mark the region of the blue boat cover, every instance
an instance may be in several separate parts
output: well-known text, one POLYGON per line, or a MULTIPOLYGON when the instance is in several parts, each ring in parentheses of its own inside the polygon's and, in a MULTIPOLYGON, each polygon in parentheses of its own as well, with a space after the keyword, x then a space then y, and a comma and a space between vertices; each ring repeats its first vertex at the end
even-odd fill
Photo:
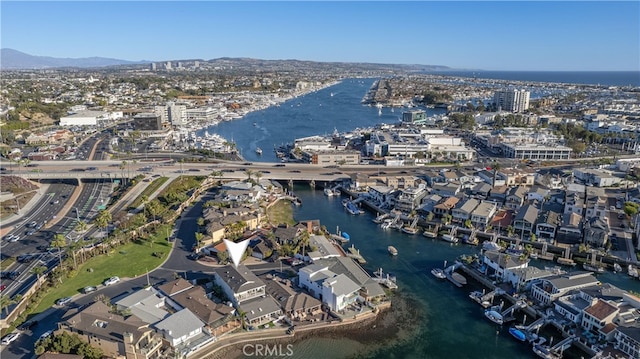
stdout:
POLYGON ((340 233, 342 234, 342 237, 348 240, 350 240, 350 237, 348 233, 344 232, 340 233))

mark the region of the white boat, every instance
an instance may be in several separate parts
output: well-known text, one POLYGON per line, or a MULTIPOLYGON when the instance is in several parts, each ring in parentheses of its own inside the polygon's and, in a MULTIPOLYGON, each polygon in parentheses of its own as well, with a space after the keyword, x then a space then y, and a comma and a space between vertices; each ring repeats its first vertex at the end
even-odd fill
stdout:
POLYGON ((614 263, 614 272, 621 272, 622 270, 621 266, 617 263, 614 263))
POLYGON ((442 269, 438 268, 435 268, 431 270, 431 274, 440 279, 446 279, 446 275, 442 269))
POLYGON ((448 234, 444 234, 443 236, 442 234, 442 239, 447 242, 454 243, 458 243, 459 239, 456 237, 452 236, 448 234))
POLYGON ((498 311, 491 309, 487 310, 485 310, 484 315, 490 320, 495 323, 499 325, 501 325, 505 322, 502 316, 498 311))
POLYGON ((393 222, 393 219, 385 219, 381 225, 379 226, 383 229, 389 229, 391 226, 393 222))
POLYGON ((388 251, 391 255, 395 256, 399 253, 398 252, 396 248, 392 246, 388 246, 388 251))
POLYGON ((258 155, 262 155, 263 152, 261 148, 259 147, 258 146, 255 150, 255 151, 258 155))
POLYGON ((332 189, 328 187, 327 187, 325 188, 324 189, 324 193, 325 195, 330 197, 336 195, 335 191, 332 189))
POLYGON ((636 278, 638 277, 638 273, 637 268, 632 265, 629 265, 628 268, 628 272, 629 276, 636 278))
POLYGON ((494 251, 498 251, 502 249, 502 248, 498 243, 491 241, 487 241, 483 242, 483 249, 485 250, 494 251))
POLYGON ((413 235, 417 234, 419 230, 415 227, 406 226, 402 228, 402 232, 413 235))
POLYGON ((583 269, 585 269, 585 270, 600 274, 605 272, 605 271, 604 267, 589 264, 585 263, 583 265, 583 269))

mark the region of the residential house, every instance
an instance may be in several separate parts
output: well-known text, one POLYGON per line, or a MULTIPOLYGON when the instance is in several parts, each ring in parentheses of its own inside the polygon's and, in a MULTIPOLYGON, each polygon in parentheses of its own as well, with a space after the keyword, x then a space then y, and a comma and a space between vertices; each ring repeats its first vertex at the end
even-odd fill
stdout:
POLYGON ((284 314, 293 320, 304 320, 308 317, 314 316, 322 311, 322 302, 308 294, 294 289, 290 280, 276 276, 271 280, 266 281, 266 290, 268 294, 278 302, 284 314))
POLYGON ((461 190, 461 184, 458 182, 450 182, 452 183, 440 184, 434 184, 432 188, 432 192, 439 195, 443 197, 452 197, 457 195, 461 190))
POLYGON ((356 190, 364 190, 369 188, 372 186, 377 186, 382 183, 379 179, 379 177, 369 175, 369 174, 360 173, 350 174, 351 183, 350 188, 356 190))
POLYGON ((491 220, 495 214, 497 210, 497 206, 494 202, 482 201, 478 205, 471 213, 471 222, 474 227, 479 229, 484 230, 491 220))
POLYGON ((527 193, 528 191, 526 187, 522 187, 518 186, 519 187, 514 187, 510 189, 508 194, 506 198, 505 206, 509 209, 517 211, 522 207, 527 197, 527 193))
POLYGON ((228 265, 214 269, 214 280, 216 284, 220 286, 229 299, 237 306, 244 301, 259 297, 265 295, 265 283, 260 279, 244 265, 241 264, 236 267, 228 265))
POLYGON ((584 214, 585 196, 586 186, 573 183, 568 184, 565 192, 564 209, 564 213, 575 213, 581 216, 585 215, 584 214))
POLYGON ((535 231, 536 227, 535 227, 539 212, 539 210, 535 206, 531 205, 524 205, 517 213, 514 219, 513 226, 515 232, 519 234, 524 238, 528 237, 535 231))
POLYGON ((597 218, 603 219, 607 216, 609 209, 607 205, 608 203, 608 199, 603 189, 594 187, 587 187, 585 195, 585 217, 588 218, 599 217, 597 218))
POLYGON ((156 329, 161 333, 166 341, 174 348, 189 343, 197 338, 208 337, 203 331, 204 323, 195 315, 189 309, 185 308, 173 314, 159 323, 155 324, 156 329))
POLYGON ((636 326, 617 326, 615 333, 615 338, 617 342, 617 348, 624 353, 628 355, 629 358, 640 358, 640 327, 636 326))
POLYGON ((340 257, 341 254, 336 248, 325 236, 321 235, 310 235, 309 243, 312 248, 316 248, 316 250, 308 253, 306 258, 312 261, 316 261, 323 258, 340 257))
POLYGON ((527 201, 531 202, 532 201, 536 201, 542 204, 542 203, 546 201, 546 198, 549 194, 549 190, 538 186, 535 186, 531 188, 527 194, 527 201))
POLYGON ((457 206, 451 210, 452 217, 453 217, 453 223, 464 224, 465 221, 471 218, 471 214, 476 207, 481 203, 477 199, 470 198, 463 202, 459 202, 457 206))
POLYGON ((396 196, 397 189, 393 187, 385 186, 381 186, 375 185, 377 186, 370 186, 368 191, 369 197, 374 203, 380 207, 391 207, 392 203, 396 196))
POLYGON ((165 308, 165 298, 159 291, 152 287, 148 287, 134 292, 115 302, 116 308, 119 310, 127 310, 148 324, 154 324, 168 317, 170 314, 165 308))
POLYGON ((290 225, 281 225, 274 229, 274 235, 277 243, 281 245, 286 244, 291 244, 297 241, 298 236, 299 236, 308 229, 303 225, 288 226, 290 225))
POLYGON ((418 187, 425 187, 426 183, 418 177, 410 176, 387 176, 385 184, 389 187, 400 189, 404 189, 418 187))
POLYGON ((545 241, 551 243, 555 240, 556 236, 556 232, 557 228, 561 225, 561 214, 548 208, 544 207, 539 213, 538 218, 536 222, 535 233, 538 241, 545 241))
POLYGON ((399 196, 395 199, 394 204, 394 208, 404 213, 408 214, 418 209, 423 198, 428 194, 427 190, 423 187, 417 188, 413 187, 411 188, 406 188, 401 190, 399 196))
POLYGON ((451 214, 452 209, 455 207, 460 200, 458 197, 446 197, 448 198, 444 198, 441 202, 434 206, 434 212, 438 217, 442 217, 442 216, 451 214))
POLYGON ((485 252, 482 258, 483 264, 487 266, 487 272, 484 274, 491 275, 495 275, 497 278, 501 278, 504 282, 508 282, 512 284, 514 288, 520 283, 521 279, 513 270, 527 268, 528 266, 528 261, 522 261, 517 257, 497 251, 485 251, 485 252))
POLYGON ((473 195, 480 196, 485 199, 489 197, 491 190, 492 186, 485 182, 479 182, 472 188, 471 192, 473 195))
POLYGON ((489 200, 497 203, 500 205, 505 203, 507 196, 509 193, 509 187, 505 186, 498 186, 492 188, 489 196, 489 200))
POLYGON ((421 206, 419 210, 423 215, 425 215, 429 212, 434 212, 434 208, 442 199, 442 197, 436 194, 432 194, 424 197, 423 198, 421 202, 421 206))
POLYGON ((481 170, 476 173, 476 175, 482 179, 482 180, 488 184, 493 187, 498 187, 505 186, 506 184, 506 180, 503 175, 499 172, 495 174, 495 183, 494 180, 494 171, 485 170, 481 170))
POLYGON ((581 325, 585 330, 588 330, 596 333, 606 325, 612 323, 619 311, 618 307, 616 305, 601 299, 597 299, 594 304, 584 309, 581 325))
POLYGON ((591 272, 578 272, 576 273, 557 275, 556 276, 543 279, 538 283, 533 283, 531 289, 531 297, 539 302, 543 305, 549 305, 558 298, 568 293, 569 291, 592 286, 600 284, 591 272))
POLYGON ((505 184, 508 186, 531 186, 534 184, 535 174, 536 173, 523 171, 515 169, 506 169, 501 171, 501 173, 505 179, 505 184))
POLYGON ((578 179, 582 180, 586 184, 590 184, 599 187, 609 187, 618 184, 623 181, 623 176, 617 176, 611 171, 600 169, 591 169, 577 168, 573 170, 574 176, 578 179))
POLYGON ((598 217, 593 217, 585 221, 584 228, 584 242, 591 245, 595 247, 605 247, 608 241, 610 229, 608 221, 608 217, 603 219, 598 217))
POLYGON ((83 309, 75 308, 66 312, 58 323, 58 329, 68 333, 78 335, 80 339, 101 350, 105 356, 132 359, 148 359, 158 357, 163 345, 162 340, 148 324, 134 315, 125 316, 112 312, 111 308, 100 300, 83 309))
POLYGON ((329 266, 324 263, 320 263, 307 266, 299 270, 299 284, 302 288, 306 288, 313 296, 319 299, 330 308, 336 312, 355 302, 361 287, 356 283, 344 274, 337 274, 329 270, 329 266))
POLYGON ((280 319, 283 314, 283 312, 279 304, 270 296, 265 296, 263 297, 256 298, 243 302, 240 306, 241 310, 245 313, 245 318, 248 324, 255 327, 270 322, 280 319))
POLYGON ((574 244, 581 243, 583 238, 582 227, 582 216, 572 212, 563 214, 563 220, 562 225, 557 231, 556 240, 561 243, 574 244))

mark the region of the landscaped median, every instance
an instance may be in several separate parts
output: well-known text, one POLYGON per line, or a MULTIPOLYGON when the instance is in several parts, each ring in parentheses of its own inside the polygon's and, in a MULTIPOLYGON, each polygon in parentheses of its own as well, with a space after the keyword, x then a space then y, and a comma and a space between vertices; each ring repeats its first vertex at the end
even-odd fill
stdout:
POLYGON ((63 283, 56 287, 50 289, 33 312, 33 314, 39 313, 54 305, 55 301, 60 298, 71 296, 81 293, 82 289, 87 286, 98 286, 106 279, 116 275, 122 278, 129 278, 139 276, 158 267, 169 254, 171 248, 165 233, 171 233, 171 228, 162 228, 169 225, 161 225, 153 236, 153 240, 132 242, 114 249, 107 255, 93 257, 79 267, 78 271, 73 277, 65 279, 63 283))

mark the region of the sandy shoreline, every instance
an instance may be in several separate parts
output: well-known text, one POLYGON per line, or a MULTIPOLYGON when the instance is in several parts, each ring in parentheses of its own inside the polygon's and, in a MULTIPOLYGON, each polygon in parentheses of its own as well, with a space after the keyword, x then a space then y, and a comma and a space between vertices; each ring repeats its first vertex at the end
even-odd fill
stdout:
MULTIPOLYGON (((363 356, 373 353, 391 342, 401 342, 415 336, 421 323, 419 319, 424 315, 418 308, 413 299, 407 297, 402 294, 397 294, 392 297, 392 305, 374 317, 367 318, 357 322, 337 326, 333 326, 298 332, 293 336, 274 339, 252 341, 251 343, 261 343, 271 345, 279 345, 284 348, 289 344, 301 343, 307 340, 320 338, 347 339, 358 342, 362 347, 358 354, 363 356)), ((245 358, 242 349, 246 343, 228 346, 208 355, 202 355, 207 359, 220 359, 245 358)), ((299 358, 294 354, 290 358, 299 358)))

